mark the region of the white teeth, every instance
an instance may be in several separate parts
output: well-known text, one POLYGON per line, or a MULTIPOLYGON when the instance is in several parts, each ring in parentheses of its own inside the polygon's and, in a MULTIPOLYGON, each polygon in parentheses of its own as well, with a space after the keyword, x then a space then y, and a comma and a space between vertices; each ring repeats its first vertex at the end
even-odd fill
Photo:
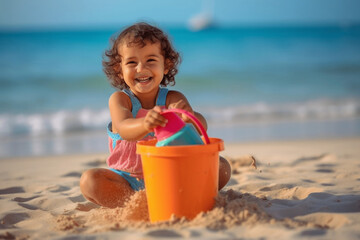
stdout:
POLYGON ((147 77, 145 78, 136 78, 137 81, 141 82, 145 82, 151 79, 151 77, 147 77))

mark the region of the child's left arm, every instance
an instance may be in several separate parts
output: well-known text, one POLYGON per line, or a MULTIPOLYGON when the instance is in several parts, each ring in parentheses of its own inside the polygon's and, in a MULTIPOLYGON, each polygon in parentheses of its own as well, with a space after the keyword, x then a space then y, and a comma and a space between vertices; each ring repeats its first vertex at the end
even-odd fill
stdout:
MULTIPOLYGON (((206 120, 201 113, 194 111, 191 106, 186 97, 181 93, 177 91, 169 91, 166 101, 166 105, 168 109, 176 108, 185 110, 191 113, 202 123, 203 127, 207 130, 207 122, 206 120)), ((186 122, 191 122, 191 120, 185 115, 181 115, 182 119, 186 122)))

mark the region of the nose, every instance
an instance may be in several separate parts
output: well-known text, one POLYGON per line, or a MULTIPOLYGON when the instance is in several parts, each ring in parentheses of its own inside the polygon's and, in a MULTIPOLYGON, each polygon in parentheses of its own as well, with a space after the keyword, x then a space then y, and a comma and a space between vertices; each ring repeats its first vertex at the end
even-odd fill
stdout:
POLYGON ((145 67, 145 65, 141 62, 139 62, 136 68, 137 72, 139 72, 139 73, 143 71, 145 67))

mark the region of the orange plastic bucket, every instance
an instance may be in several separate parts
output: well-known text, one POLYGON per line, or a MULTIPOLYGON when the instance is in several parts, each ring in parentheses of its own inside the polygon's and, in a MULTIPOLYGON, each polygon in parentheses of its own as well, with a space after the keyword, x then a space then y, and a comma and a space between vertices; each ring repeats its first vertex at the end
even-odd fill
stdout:
POLYGON ((219 151, 224 150, 224 144, 222 140, 217 138, 210 138, 210 143, 203 145, 172 146, 156 147, 156 140, 144 141, 137 142, 137 153, 141 155, 142 164, 150 219, 151 222, 163 221, 168 220, 173 213, 178 217, 185 217, 192 220, 199 212, 211 210, 213 208, 218 191, 219 157, 219 151))

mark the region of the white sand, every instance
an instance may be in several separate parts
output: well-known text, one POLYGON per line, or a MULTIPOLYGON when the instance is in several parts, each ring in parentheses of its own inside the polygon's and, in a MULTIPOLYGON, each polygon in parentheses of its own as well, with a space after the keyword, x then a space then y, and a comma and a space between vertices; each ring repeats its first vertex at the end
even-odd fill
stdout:
POLYGON ((360 239, 360 139, 350 139, 232 144, 225 144, 226 150, 221 154, 230 158, 233 168, 233 174, 229 183, 221 192, 217 200, 217 205, 211 212, 199 214, 194 220, 176 219, 160 224, 152 224, 140 220, 145 218, 143 201, 144 194, 138 193, 124 209, 110 209, 100 208, 86 201, 80 193, 79 179, 83 170, 94 167, 104 167, 107 154, 70 156, 56 156, 36 158, 0 159, 0 239, 77 239, 94 237, 90 239, 130 239, 185 238, 217 239, 221 238, 274 239, 360 239), (257 160, 255 169, 251 155, 257 160))

